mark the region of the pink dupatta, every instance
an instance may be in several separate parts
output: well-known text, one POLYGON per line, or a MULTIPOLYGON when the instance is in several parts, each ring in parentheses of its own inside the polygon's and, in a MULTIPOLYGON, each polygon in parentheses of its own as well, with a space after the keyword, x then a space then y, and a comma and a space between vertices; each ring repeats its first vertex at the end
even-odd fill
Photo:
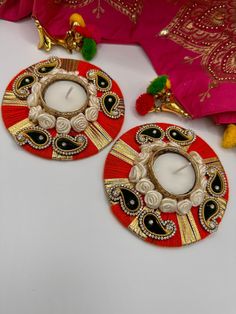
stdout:
MULTIPOLYGON (((96 25, 102 36, 102 42, 125 44, 140 44, 146 52, 158 74, 168 74, 172 82, 173 91, 176 97, 186 110, 195 118, 211 116, 217 124, 236 123, 236 91, 235 87, 236 77, 236 52, 235 9, 232 1, 206 0, 191 1, 121 0, 73 0, 74 6, 70 5, 71 0, 22 0, 18 1, 6 0, 0 7, 0 17, 14 21, 30 14, 37 18, 50 34, 57 37, 63 37, 68 29, 68 20, 70 15, 75 12, 80 12, 88 24, 96 25)), ((149 83, 145 81, 144 86, 149 83)))

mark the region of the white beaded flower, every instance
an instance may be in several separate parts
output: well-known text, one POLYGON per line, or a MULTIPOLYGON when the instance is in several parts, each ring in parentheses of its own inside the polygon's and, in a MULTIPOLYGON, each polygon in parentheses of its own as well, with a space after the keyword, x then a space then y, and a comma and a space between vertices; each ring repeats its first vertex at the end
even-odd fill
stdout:
POLYGON ((43 113, 38 116, 38 122, 41 127, 45 129, 51 129, 55 127, 56 123, 56 118, 52 115, 47 113, 43 113))
POLYGON ((198 206, 203 202, 205 194, 203 190, 199 189, 197 189, 197 190, 193 192, 190 196, 190 201, 191 201, 193 206, 198 206))
POLYGON ((98 112, 99 112, 97 108, 95 107, 90 107, 86 109, 85 112, 85 116, 87 120, 92 122, 97 120, 98 116, 98 112))
POLYGON ((72 128, 77 132, 84 131, 88 125, 88 122, 83 113, 79 113, 79 114, 75 116, 70 120, 72 128))
POLYGON ((166 213, 168 212, 172 213, 170 212, 175 212, 177 208, 177 201, 174 199, 168 198, 164 198, 161 203, 160 205, 160 209, 161 211, 166 213))
POLYGON ((179 215, 184 215, 188 214, 193 205, 192 206, 192 202, 188 199, 184 199, 186 200, 183 200, 179 202, 178 201, 177 212, 179 215))
POLYGON ((68 134, 70 132, 71 128, 71 124, 69 120, 63 117, 58 117, 56 123, 56 129, 58 133, 64 134, 68 134))
POLYGON ((146 194, 144 199, 147 206, 152 209, 157 209, 159 206, 161 202, 162 198, 162 194, 157 191, 153 191, 155 190, 151 191, 148 191, 146 194))
POLYGON ((136 187, 135 185, 137 191, 143 194, 145 194, 150 191, 154 189, 154 184, 148 179, 144 178, 140 180, 136 185, 136 187))

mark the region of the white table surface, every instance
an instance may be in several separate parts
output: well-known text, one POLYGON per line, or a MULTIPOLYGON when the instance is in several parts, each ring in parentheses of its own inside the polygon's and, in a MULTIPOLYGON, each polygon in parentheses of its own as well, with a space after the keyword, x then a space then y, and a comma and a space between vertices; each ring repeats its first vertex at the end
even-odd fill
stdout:
MULTIPOLYGON (((98 53, 93 62, 112 76, 119 84, 124 94, 126 107, 126 117, 120 135, 132 127, 149 122, 163 122, 174 123, 195 130, 197 134, 210 143, 219 156, 227 172, 230 186, 230 199, 224 219, 217 233, 194 245, 178 249, 165 249, 145 243, 123 228, 111 212, 104 191, 102 178, 104 161, 110 149, 111 145, 97 155, 87 159, 71 162, 60 162, 41 159, 26 152, 16 145, 1 120, 0 127, 1 136, 0 147, 0 314, 7 314, 150 314, 154 313, 177 314, 236 314, 235 304, 236 268, 236 192, 236 157, 235 150, 225 150, 219 146, 224 128, 217 127, 208 119, 187 121, 170 114, 149 115, 140 118, 134 109, 135 99, 156 75, 148 59, 141 48, 133 46, 99 45, 98 53)), ((36 49, 38 38, 32 21, 28 19, 19 23, 0 21, 0 97, 2 98, 5 87, 13 76, 26 67, 48 57, 47 53, 36 49)), ((64 49, 55 48, 50 55, 56 55, 60 57, 71 57, 64 49)), ((74 53, 72 58, 81 58, 79 54, 74 53)))

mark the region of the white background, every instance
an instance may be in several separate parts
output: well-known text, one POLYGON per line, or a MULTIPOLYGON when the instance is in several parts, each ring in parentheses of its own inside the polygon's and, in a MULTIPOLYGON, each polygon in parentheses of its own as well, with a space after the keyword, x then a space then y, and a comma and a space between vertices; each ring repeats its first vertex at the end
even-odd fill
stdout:
MULTIPOLYGON (((145 243, 123 228, 110 211, 103 187, 103 171, 104 161, 111 147, 88 159, 71 162, 61 162, 42 159, 28 153, 16 145, 1 121, 0 128, 1 135, 0 140, 0 314, 7 314, 147 314, 158 313, 173 314, 206 314, 213 313, 235 314, 236 262, 236 175, 236 157, 235 150, 225 150, 220 147, 223 128, 216 126, 208 119, 186 121, 169 114, 151 114, 143 118, 137 115, 134 109, 135 99, 156 75, 149 61, 141 48, 133 46, 99 45, 97 57, 92 61, 115 79, 119 84, 124 94, 126 106, 126 118, 120 135, 134 126, 149 122, 165 122, 178 124, 194 130, 212 146, 218 154, 228 175, 230 186, 230 199, 224 219, 217 233, 194 245, 178 249, 165 249, 145 243)), ((0 20, 0 97, 2 97, 6 86, 13 76, 26 67, 48 57, 47 53, 37 50, 37 33, 30 19, 16 24, 0 20)), ((51 53, 60 57, 70 57, 64 49, 56 48, 51 53)), ((72 58, 81 58, 79 54, 74 54, 72 58)))

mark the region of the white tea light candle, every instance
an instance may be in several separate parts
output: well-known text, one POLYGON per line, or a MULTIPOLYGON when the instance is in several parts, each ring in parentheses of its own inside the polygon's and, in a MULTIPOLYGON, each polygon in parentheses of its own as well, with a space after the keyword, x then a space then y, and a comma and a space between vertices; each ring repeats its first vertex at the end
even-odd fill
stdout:
POLYGON ((196 175, 193 167, 187 158, 181 155, 176 153, 168 152, 158 156, 155 160, 153 164, 153 171, 156 178, 161 186, 168 192, 172 194, 179 195, 185 194, 191 191, 195 184, 196 179, 196 175))
POLYGON ((79 84, 73 81, 69 80, 58 80, 50 84, 45 90, 43 98, 48 107, 54 110, 62 112, 71 112, 76 111, 84 107, 88 99, 87 93, 83 87, 79 84))

